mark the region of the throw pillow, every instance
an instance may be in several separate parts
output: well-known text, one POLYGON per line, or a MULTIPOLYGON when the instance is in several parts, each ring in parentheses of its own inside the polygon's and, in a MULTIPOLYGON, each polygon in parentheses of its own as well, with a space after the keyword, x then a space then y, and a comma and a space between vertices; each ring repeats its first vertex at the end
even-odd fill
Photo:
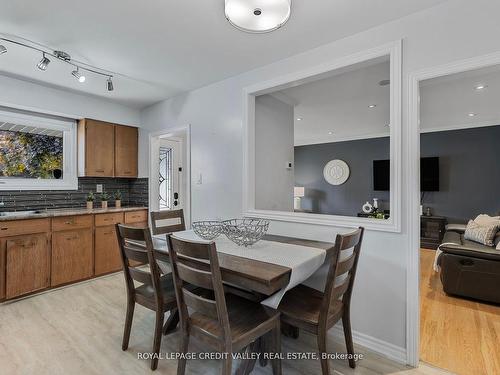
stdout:
POLYGON ((494 246, 494 240, 495 236, 498 231, 499 225, 497 224, 486 226, 480 225, 473 220, 469 220, 464 236, 465 239, 477 242, 487 246, 494 246))
POLYGON ((482 226, 486 226, 497 225, 500 227, 500 218, 499 216, 493 217, 486 214, 479 214, 473 221, 482 226))

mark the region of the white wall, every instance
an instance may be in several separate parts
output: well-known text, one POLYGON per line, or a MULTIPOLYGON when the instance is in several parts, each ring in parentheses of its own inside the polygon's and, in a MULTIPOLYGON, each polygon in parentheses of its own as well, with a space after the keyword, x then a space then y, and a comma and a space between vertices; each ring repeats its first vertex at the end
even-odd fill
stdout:
POLYGON ((294 176, 293 168, 286 168, 288 162, 294 163, 294 107, 281 101, 270 95, 257 96, 255 103, 255 163, 256 167, 255 180, 255 189, 256 193, 255 200, 256 208, 281 211, 293 211, 293 198, 294 176))
MULTIPOLYGON (((140 126, 140 111, 100 98, 71 92, 34 83, 10 77, 0 75, 0 106, 3 106, 40 112, 77 119, 87 117, 127 125, 140 126)), ((147 176, 147 158, 148 148, 139 148, 139 177, 147 176)), ((147 132, 140 131, 140 137, 147 137, 147 132)), ((142 139, 139 144, 144 145, 142 139)))
MULTIPOLYGON (((404 39, 403 54, 403 120, 402 169, 403 173, 402 234, 367 231, 362 251, 352 303, 353 330, 361 333, 366 342, 396 357, 404 356, 406 341, 406 265, 408 249, 407 235, 408 211, 406 184, 409 158, 415 158, 407 152, 408 123, 407 82, 409 72, 500 50, 500 25, 496 15, 500 13, 500 2, 484 0, 454 0, 439 6, 312 50, 247 73, 201 88, 183 96, 162 102, 143 111, 141 123, 150 131, 192 124, 192 176, 204 172, 204 184, 193 186, 193 202, 192 209, 194 218, 214 217, 214 211, 221 216, 239 216, 242 210, 242 91, 243 87, 358 52, 399 39, 404 39)), ((284 234, 332 241, 336 233, 345 229, 322 226, 273 222, 270 229, 274 233, 284 234)))

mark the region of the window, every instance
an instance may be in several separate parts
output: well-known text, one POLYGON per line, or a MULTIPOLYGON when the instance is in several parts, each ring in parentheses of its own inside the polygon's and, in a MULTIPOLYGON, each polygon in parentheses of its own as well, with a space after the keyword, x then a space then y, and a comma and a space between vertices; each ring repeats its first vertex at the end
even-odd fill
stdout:
POLYGON ((13 110, 0 110, 0 190, 64 190, 77 189, 76 160, 76 125, 74 120, 54 117, 13 110))
POLYGON ((160 146, 159 153, 159 206, 160 210, 173 209, 172 200, 172 148, 168 147, 160 146))

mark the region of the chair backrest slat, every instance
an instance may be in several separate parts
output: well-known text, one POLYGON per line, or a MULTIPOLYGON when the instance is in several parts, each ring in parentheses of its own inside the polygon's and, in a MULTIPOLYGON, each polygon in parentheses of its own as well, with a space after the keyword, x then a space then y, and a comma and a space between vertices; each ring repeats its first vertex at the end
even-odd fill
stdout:
POLYGON ((205 271, 193 268, 179 262, 177 266, 179 277, 182 280, 188 283, 202 288, 209 289, 213 290, 212 276, 210 272, 205 271))
POLYGON ((320 311, 319 324, 326 329, 331 328, 327 326, 330 309, 341 296, 344 309, 349 309, 353 286, 364 232, 364 228, 360 227, 351 233, 345 234, 338 234, 336 238, 335 246, 327 278, 326 286, 320 311), (352 254, 346 257, 341 260, 341 253, 348 250, 352 250, 352 254), (343 275, 344 279, 337 286, 335 283, 338 277, 343 275))
POLYGON ((143 284, 152 285, 153 283, 152 278, 150 273, 142 270, 131 267, 129 267, 130 276, 136 281, 143 284))
POLYGON ((179 209, 180 210, 167 210, 161 211, 151 212, 151 216, 152 232, 154 235, 161 234, 166 234, 185 230, 185 224, 183 210, 179 209))
POLYGON ((143 228, 126 226, 122 224, 116 224, 116 231, 127 289, 128 299, 135 299, 135 289, 134 280, 140 283, 152 286, 154 291, 156 306, 163 307, 163 294, 161 290, 160 277, 160 271, 155 258, 151 233, 148 227, 143 228), (145 266, 149 266, 149 272, 131 266, 129 261, 137 261, 145 266))
POLYGON ((190 308, 200 313, 213 319, 218 319, 217 310, 217 306, 215 301, 197 295, 191 292, 185 288, 182 288, 183 298, 186 305, 190 308))
POLYGON ((179 309, 180 320, 182 329, 186 332, 188 329, 190 318, 188 307, 195 312, 211 317, 219 328, 221 333, 219 339, 223 341, 231 339, 231 333, 224 291, 215 243, 203 243, 187 241, 175 238, 171 235, 167 235, 173 275, 179 309), (208 299, 207 296, 199 296, 186 290, 187 285, 193 285, 213 291, 214 299, 208 299), (207 271, 207 264, 209 268, 207 271))

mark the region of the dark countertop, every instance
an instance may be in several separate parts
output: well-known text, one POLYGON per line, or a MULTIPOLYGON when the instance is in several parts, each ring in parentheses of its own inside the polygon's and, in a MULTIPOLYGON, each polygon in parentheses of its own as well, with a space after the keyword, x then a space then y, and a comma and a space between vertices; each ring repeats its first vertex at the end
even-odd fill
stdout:
POLYGON ((143 209, 149 209, 146 207, 133 206, 129 207, 123 207, 119 208, 113 207, 105 209, 100 208, 88 209, 84 208, 86 207, 78 208, 50 209, 46 210, 38 210, 33 213, 27 214, 22 211, 16 212, 0 212, 0 222, 2 221, 21 220, 28 219, 49 218, 54 217, 69 216, 93 214, 113 213, 120 212, 135 211, 143 209), (7 215, 3 216, 4 213, 7 213, 7 215))

